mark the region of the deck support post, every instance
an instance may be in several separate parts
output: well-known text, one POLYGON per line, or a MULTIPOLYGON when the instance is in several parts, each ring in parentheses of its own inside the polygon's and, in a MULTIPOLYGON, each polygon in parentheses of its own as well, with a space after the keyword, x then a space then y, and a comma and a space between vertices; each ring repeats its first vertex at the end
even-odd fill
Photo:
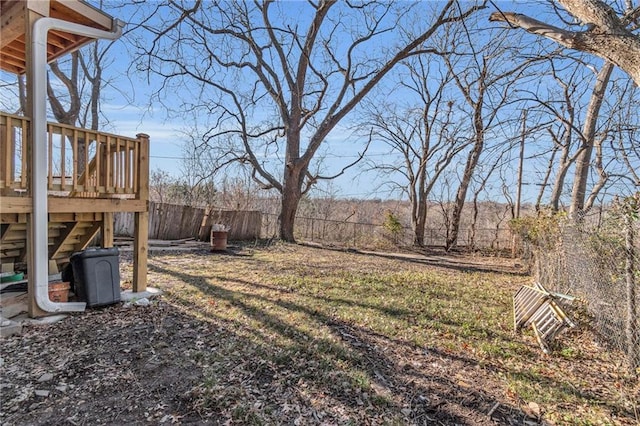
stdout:
POLYGON ((104 212, 102 215, 102 224, 101 228, 102 238, 102 248, 110 248, 114 246, 114 214, 111 212, 104 212))
POLYGON ((134 220, 135 228, 134 232, 133 275, 133 292, 139 292, 146 291, 147 285, 147 269, 148 247, 149 205, 149 136, 145 134, 141 133, 136 136, 140 143, 140 154, 137 173, 138 190, 137 199, 146 203, 145 212, 134 212, 134 220))

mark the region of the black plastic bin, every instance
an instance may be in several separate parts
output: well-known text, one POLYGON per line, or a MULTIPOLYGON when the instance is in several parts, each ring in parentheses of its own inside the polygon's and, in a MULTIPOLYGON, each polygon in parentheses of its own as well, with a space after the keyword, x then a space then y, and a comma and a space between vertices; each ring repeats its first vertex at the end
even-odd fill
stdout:
POLYGON ((117 247, 112 248, 106 248, 88 249, 84 251, 75 253, 71 256, 70 261, 72 266, 75 290, 76 296, 82 301, 86 302, 88 307, 103 306, 118 303, 120 299, 119 253, 117 247))

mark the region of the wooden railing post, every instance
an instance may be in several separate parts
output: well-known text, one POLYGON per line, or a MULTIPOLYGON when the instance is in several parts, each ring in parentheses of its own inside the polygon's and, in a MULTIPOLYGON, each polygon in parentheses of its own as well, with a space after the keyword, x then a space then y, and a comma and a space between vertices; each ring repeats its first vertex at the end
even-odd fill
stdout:
POLYGON ((31 145, 29 141, 30 135, 30 122, 29 118, 8 114, 0 111, 0 194, 5 195, 11 195, 15 189, 27 190, 30 152, 31 145))
POLYGON ((8 194, 12 179, 14 155, 11 137, 12 133, 11 128, 11 118, 3 114, 0 118, 2 119, 0 123, 0 152, 2 155, 0 158, 0 194, 8 194))
POLYGON ((148 248, 149 200, 149 136, 143 133, 136 135, 140 145, 139 157, 137 164, 137 199, 145 202, 146 206, 145 211, 141 212, 136 212, 134 216, 135 227, 134 234, 134 254, 133 277, 133 291, 138 292, 145 291, 147 287, 147 266, 148 248))

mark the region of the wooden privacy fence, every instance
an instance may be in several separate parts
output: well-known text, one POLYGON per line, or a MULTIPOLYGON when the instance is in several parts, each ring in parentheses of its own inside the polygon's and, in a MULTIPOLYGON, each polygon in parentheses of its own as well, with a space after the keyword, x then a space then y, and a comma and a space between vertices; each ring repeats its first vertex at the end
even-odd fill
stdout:
POLYGON ((262 226, 262 212, 258 211, 231 211, 209 208, 205 210, 198 236, 201 241, 209 241, 211 229, 213 224, 223 224, 229 229, 228 234, 228 239, 233 240, 248 240, 260 238, 262 226))
MULTIPOLYGON (((215 209, 207 209, 188 206, 149 202, 149 239, 174 240, 188 238, 197 238, 203 241, 208 241, 212 224, 217 223, 224 224, 229 230, 228 239, 233 240, 248 240, 260 238, 262 212, 256 211, 230 211, 215 209)), ((118 236, 132 236, 134 227, 134 217, 132 213, 115 213, 114 233, 118 236)))

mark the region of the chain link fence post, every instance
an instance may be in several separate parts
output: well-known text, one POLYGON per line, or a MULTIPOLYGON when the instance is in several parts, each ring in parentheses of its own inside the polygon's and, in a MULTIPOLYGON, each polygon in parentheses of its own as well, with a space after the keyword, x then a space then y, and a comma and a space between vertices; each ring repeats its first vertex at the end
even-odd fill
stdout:
POLYGON ((626 336, 627 340, 627 357, 629 369, 631 373, 635 373, 640 364, 640 339, 638 336, 638 318, 635 282, 636 267, 634 263, 635 257, 633 218, 632 212, 628 211, 624 214, 625 230, 625 250, 626 254, 625 265, 625 275, 627 299, 626 336))

